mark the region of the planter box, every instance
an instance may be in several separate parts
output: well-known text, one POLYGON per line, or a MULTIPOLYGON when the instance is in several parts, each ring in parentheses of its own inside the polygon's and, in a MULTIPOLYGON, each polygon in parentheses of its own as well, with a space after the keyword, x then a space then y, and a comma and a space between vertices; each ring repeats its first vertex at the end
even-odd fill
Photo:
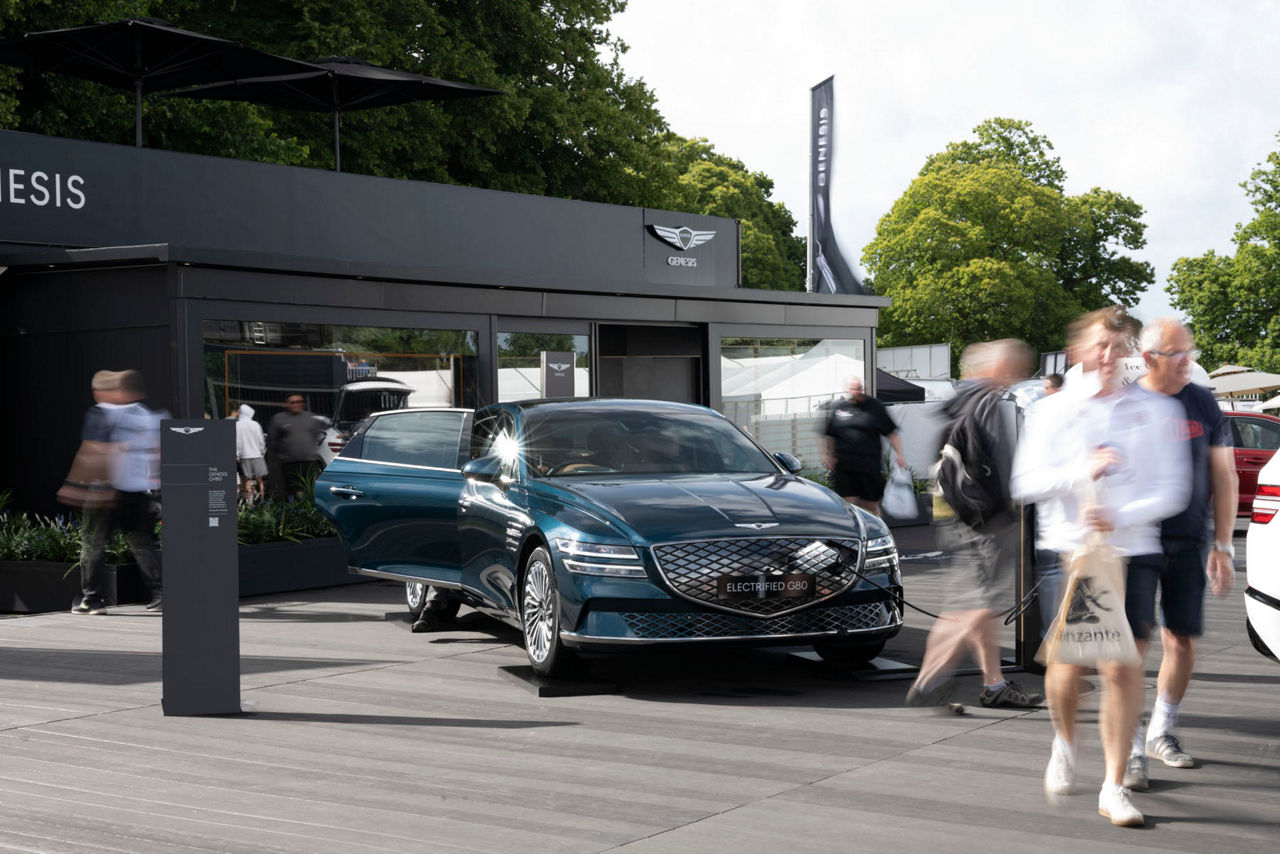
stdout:
MULTIPOLYGON (((41 561, 0 561, 0 612, 33 613, 70 610, 81 599, 81 576, 79 568, 72 564, 41 561)), ((140 603, 146 601, 147 593, 136 564, 106 566, 106 598, 109 605, 140 603)))
POLYGON ((933 520, 933 497, 930 493, 916 494, 917 506, 917 516, 911 519, 899 519, 892 516, 887 513, 883 513, 884 522, 891 527, 900 527, 931 524, 933 520))
POLYGON ((374 580, 364 576, 352 575, 347 571, 347 551, 338 538, 333 537, 291 542, 279 542, 254 545, 240 545, 239 550, 239 590, 242 597, 359 583, 374 580))

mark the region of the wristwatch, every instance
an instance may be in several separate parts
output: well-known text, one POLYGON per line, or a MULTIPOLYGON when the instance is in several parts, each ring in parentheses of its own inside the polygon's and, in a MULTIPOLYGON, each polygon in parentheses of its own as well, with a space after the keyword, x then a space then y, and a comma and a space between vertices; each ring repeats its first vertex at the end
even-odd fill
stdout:
POLYGON ((1214 541, 1212 545, 1213 550, 1225 553, 1229 559, 1234 560, 1235 556, 1235 551, 1233 543, 1229 541, 1225 542, 1219 541, 1214 541))

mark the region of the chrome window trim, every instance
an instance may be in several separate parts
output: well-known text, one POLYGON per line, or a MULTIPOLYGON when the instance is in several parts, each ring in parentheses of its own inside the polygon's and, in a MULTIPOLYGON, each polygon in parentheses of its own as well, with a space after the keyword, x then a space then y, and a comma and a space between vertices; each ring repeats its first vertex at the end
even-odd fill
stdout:
POLYGON ((340 457, 335 459, 341 459, 345 462, 361 463, 365 464, 396 467, 416 470, 450 472, 462 473, 460 468, 436 467, 419 465, 376 460, 359 457, 340 457))

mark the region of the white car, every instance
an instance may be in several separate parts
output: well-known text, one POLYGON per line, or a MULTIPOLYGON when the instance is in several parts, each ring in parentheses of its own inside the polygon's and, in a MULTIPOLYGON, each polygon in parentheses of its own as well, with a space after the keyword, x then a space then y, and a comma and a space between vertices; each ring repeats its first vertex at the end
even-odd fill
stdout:
POLYGON ((1247 586, 1245 592, 1248 634, 1252 643, 1259 652, 1275 660, 1280 653, 1280 561, 1277 557, 1280 553, 1280 452, 1259 471, 1258 481, 1246 543, 1247 586))

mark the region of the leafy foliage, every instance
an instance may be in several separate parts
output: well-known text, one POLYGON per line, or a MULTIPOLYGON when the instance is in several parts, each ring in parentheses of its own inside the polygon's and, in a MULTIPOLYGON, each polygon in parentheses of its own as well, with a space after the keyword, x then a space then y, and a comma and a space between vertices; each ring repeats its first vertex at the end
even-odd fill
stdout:
MULTIPOLYGON (((12 495, 9 490, 0 491, 0 560, 39 561, 79 564, 81 548, 81 522, 77 517, 62 515, 50 517, 16 513, 11 510, 12 495)), ((127 545, 120 531, 115 531, 106 543, 105 554, 108 563, 124 563, 132 560, 127 545)))
POLYGON ((1154 277, 1150 265, 1122 253, 1145 245, 1141 206, 1122 194, 1097 188, 1077 196, 1063 195, 1064 172, 1049 140, 1034 132, 1029 122, 995 118, 975 127, 976 140, 949 144, 944 152, 930 156, 916 179, 881 220, 874 240, 865 248, 863 258, 877 293, 893 298, 894 304, 883 312, 879 340, 885 345, 949 342, 956 358, 967 343, 1004 337, 1019 337, 1041 350, 1060 348, 1066 323, 1078 312, 1110 304, 1133 305, 1154 277))
POLYGON ((1173 266, 1166 289, 1174 307, 1186 313, 1207 366, 1234 363, 1265 371, 1280 372, 1280 151, 1270 153, 1242 185, 1255 210, 1255 219, 1237 226, 1234 238, 1236 249, 1233 255, 1219 255, 1211 250, 1200 256, 1180 258, 1173 266))
POLYGON ((746 287, 783 290, 805 290, 806 243, 794 234, 796 221, 785 205, 771 200, 773 181, 761 172, 751 172, 739 161, 718 153, 706 139, 687 139, 670 132, 663 137, 666 156, 678 174, 675 195, 666 206, 674 210, 734 218, 741 221, 742 286, 746 287))

